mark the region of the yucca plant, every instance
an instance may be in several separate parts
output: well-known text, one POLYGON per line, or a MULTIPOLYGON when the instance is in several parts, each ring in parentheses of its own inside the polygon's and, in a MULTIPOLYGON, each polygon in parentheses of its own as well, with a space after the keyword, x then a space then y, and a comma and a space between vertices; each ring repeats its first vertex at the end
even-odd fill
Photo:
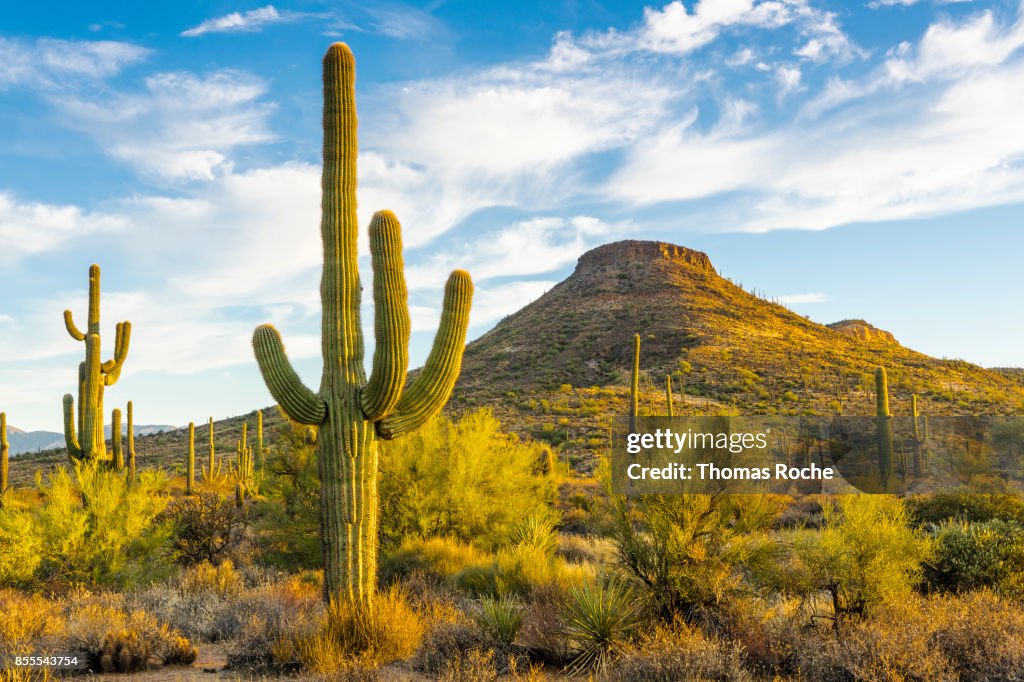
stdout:
POLYGON ((554 521, 547 516, 532 515, 520 521, 513 529, 511 536, 511 542, 513 546, 528 546, 536 549, 547 555, 553 555, 558 543, 558 539, 554 521))
POLYGON ((566 670, 567 674, 575 675, 604 670, 610 662, 619 656, 637 622, 636 600, 632 591, 627 585, 616 579, 608 579, 571 587, 562 608, 564 623, 562 634, 578 648, 578 653, 566 670))
POLYGON ((524 607, 510 595, 504 595, 500 597, 484 597, 481 601, 479 609, 475 614, 476 623, 490 638, 505 647, 510 647, 514 642, 522 625, 524 616, 524 607))

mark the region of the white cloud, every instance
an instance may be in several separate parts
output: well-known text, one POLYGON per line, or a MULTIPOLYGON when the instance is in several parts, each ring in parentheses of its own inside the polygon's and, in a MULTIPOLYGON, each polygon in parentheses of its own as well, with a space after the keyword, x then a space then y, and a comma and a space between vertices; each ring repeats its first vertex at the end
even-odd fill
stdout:
POLYGON ((121 232, 129 228, 130 223, 122 216, 98 212, 89 212, 72 205, 56 205, 37 202, 20 202, 10 193, 0 191, 0 241, 5 245, 0 251, 0 262, 11 263, 27 255, 47 252, 63 247, 72 239, 100 232, 121 232))
POLYGON ((179 34, 184 37, 195 37, 209 33, 236 32, 251 32, 261 30, 265 25, 298 21, 308 15, 302 13, 286 11, 278 11, 272 4, 242 13, 233 12, 226 15, 205 20, 195 27, 183 31, 179 34))
POLYGON ((800 68, 795 66, 781 65, 776 68, 775 76, 779 89, 778 95, 780 99, 792 93, 797 92, 803 89, 802 80, 802 74, 800 68))
POLYGON ((91 81, 101 80, 116 75, 126 66, 143 61, 150 53, 148 49, 130 43, 111 41, 77 41, 40 38, 30 42, 18 39, 0 37, 0 89, 15 86, 23 86, 39 90, 47 90, 61 85, 76 84, 83 79, 91 81))
POLYGON ((815 292, 793 294, 776 297, 776 300, 783 305, 794 305, 815 304, 828 302, 830 299, 827 294, 815 292))
POLYGON ((274 106, 262 101, 268 87, 262 79, 235 70, 219 70, 203 76, 182 72, 157 73, 145 79, 145 89, 140 92, 106 92, 97 94, 63 95, 52 99, 53 104, 69 113, 65 120, 97 139, 112 156, 128 163, 150 176, 175 180, 210 180, 230 167, 228 153, 237 147, 268 142, 274 139, 266 122, 274 106))
POLYGON ((726 60, 726 64, 733 67, 746 65, 752 62, 755 58, 755 53, 750 47, 745 47, 740 49, 729 58, 726 60))

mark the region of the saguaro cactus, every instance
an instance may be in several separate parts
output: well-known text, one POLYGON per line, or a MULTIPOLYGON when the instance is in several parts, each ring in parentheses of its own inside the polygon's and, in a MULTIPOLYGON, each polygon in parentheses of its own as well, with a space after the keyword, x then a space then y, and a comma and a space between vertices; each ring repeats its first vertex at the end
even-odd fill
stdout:
POLYGON ((204 482, 210 484, 218 482, 221 478, 221 473, 223 462, 217 461, 214 440, 214 422, 211 416, 208 422, 208 467, 202 468, 202 474, 204 482))
POLYGON ((667 417, 673 417, 674 413, 672 389, 672 382, 671 373, 666 376, 666 390, 667 412, 667 417))
POLYGON ((136 467, 136 457, 134 433, 133 404, 132 400, 127 402, 127 428, 128 474, 129 482, 135 483, 137 474, 136 467))
POLYGON ((641 344, 640 336, 638 333, 634 335, 634 342, 633 359, 631 371, 630 410, 630 432, 634 431, 636 427, 636 419, 638 415, 639 407, 640 342, 641 344))
POLYGON ((255 454, 261 474, 263 473, 265 462, 265 457, 263 443, 263 416, 262 411, 257 411, 257 415, 255 441, 255 454))
POLYGON ((63 398, 65 439, 69 457, 73 459, 85 460, 106 459, 106 453, 103 417, 103 399, 105 387, 114 385, 117 381, 128 352, 131 330, 131 323, 126 321, 116 324, 114 357, 108 361, 101 361, 100 312, 100 267, 94 263, 89 270, 89 299, 87 331, 83 333, 76 325, 71 310, 64 310, 64 320, 67 331, 72 338, 85 344, 85 361, 79 364, 79 398, 77 414, 77 435, 75 404, 72 394, 66 394, 63 398))
POLYGON ((252 447, 247 444, 247 425, 243 422, 241 436, 237 444, 236 461, 230 468, 236 484, 236 497, 239 507, 246 496, 254 492, 255 484, 255 472, 252 447))
POLYGON ((893 439, 886 370, 882 367, 877 367, 875 372, 876 394, 876 406, 877 428, 876 433, 879 467, 883 488, 888 489, 893 473, 893 439))
POLYGON ((122 442, 122 435, 121 426, 122 414, 120 408, 116 408, 112 410, 111 425, 111 434, 112 452, 113 468, 117 471, 123 471, 125 464, 122 442))
POLYGON ((9 445, 7 437, 7 431, 6 414, 0 411, 0 495, 3 495, 7 490, 9 486, 9 445))
POLYGON ((354 87, 356 63, 348 47, 338 42, 329 48, 323 60, 324 118, 321 233, 325 261, 321 283, 323 373, 317 393, 304 386, 286 357, 281 337, 271 324, 258 327, 252 341, 262 375, 272 395, 292 421, 317 427, 321 489, 320 522, 325 598, 372 599, 376 583, 378 518, 378 438, 391 439, 417 429, 441 409, 449 397, 460 370, 473 287, 468 273, 456 270, 447 281, 440 327, 425 366, 406 387, 410 327, 399 221, 389 210, 374 214, 369 230, 373 272, 376 347, 369 381, 365 379, 360 311, 361 288, 357 263, 358 229, 356 207, 357 124, 354 87))
POLYGON ((195 426, 194 422, 190 422, 188 426, 188 448, 186 466, 186 495, 190 496, 194 494, 195 488, 195 426))

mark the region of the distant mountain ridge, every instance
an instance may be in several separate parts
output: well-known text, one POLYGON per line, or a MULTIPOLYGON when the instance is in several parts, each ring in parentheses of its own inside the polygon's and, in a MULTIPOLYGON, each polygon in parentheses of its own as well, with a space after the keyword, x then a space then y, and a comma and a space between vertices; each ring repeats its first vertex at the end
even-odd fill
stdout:
MULTIPOLYGON (((56 448, 63 448, 65 444, 63 433, 42 430, 27 432, 12 426, 8 424, 8 439, 10 446, 10 455, 13 457, 21 454, 39 452, 56 448)), ((166 425, 134 425, 134 431, 136 436, 153 434, 174 429, 178 427, 166 425)), ((111 425, 105 425, 105 434, 109 439, 111 432, 111 425)), ((122 424, 122 435, 128 434, 126 426, 122 424)))

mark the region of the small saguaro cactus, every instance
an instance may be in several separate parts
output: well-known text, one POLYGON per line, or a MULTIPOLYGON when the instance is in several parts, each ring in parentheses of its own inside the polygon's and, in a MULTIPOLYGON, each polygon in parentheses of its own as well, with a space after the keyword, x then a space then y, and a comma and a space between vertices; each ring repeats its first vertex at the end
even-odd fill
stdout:
POLYGON ((876 433, 879 467, 883 488, 888 489, 893 473, 893 439, 886 370, 880 366, 875 370, 877 428, 876 433))
POLYGON ((670 373, 666 377, 666 391, 667 413, 667 417, 674 417, 674 413, 672 389, 672 378, 670 373))
POLYGON ((631 372, 630 401, 630 432, 634 431, 636 427, 636 420, 639 410, 639 386, 640 364, 640 348, 641 342, 639 333, 634 335, 634 345, 631 372))
POLYGON ((921 418, 918 405, 918 396, 914 393, 911 400, 911 413, 913 425, 913 448, 914 468, 915 474, 920 475, 924 474, 927 466, 927 454, 925 450, 925 446, 928 439, 928 434, 927 417, 924 417, 924 429, 921 428, 921 418))
POLYGON ((442 408, 450 396, 461 367, 473 287, 468 273, 456 269, 446 283, 441 323, 425 366, 406 386, 410 326, 399 221, 389 210, 375 213, 369 228, 373 277, 375 345, 371 376, 367 382, 363 362, 364 347, 360 317, 361 287, 358 270, 358 225, 356 209, 357 132, 354 56, 344 43, 334 43, 323 58, 323 156, 321 233, 324 257, 321 285, 323 370, 320 386, 316 392, 304 386, 286 357, 280 335, 272 325, 261 325, 254 333, 253 346, 265 383, 284 412, 295 422, 317 427, 318 459, 321 484, 320 523, 325 599, 372 600, 376 589, 378 530, 378 439, 392 439, 418 429, 442 408))
POLYGON ((121 428, 122 414, 119 408, 112 409, 111 424, 112 464, 115 471, 123 471, 125 466, 124 454, 122 443, 122 432, 121 428))
POLYGON ((135 444, 134 431, 133 401, 128 401, 127 406, 127 427, 126 425, 127 439, 128 467, 128 477, 130 482, 134 483, 137 477, 135 444))
POLYGON ((80 331, 76 325, 71 310, 64 310, 65 327, 74 340, 85 343, 85 361, 79 364, 79 400, 76 420, 74 397, 70 394, 65 395, 63 401, 65 439, 69 458, 81 460, 106 459, 103 399, 105 387, 114 385, 118 380, 128 352, 132 324, 126 321, 116 324, 114 356, 109 360, 101 362, 100 311, 100 267, 94 263, 89 270, 89 289, 88 324, 86 332, 80 331))
POLYGON ((221 479, 222 462, 216 459, 214 424, 213 418, 210 417, 208 423, 208 467, 202 469, 204 482, 209 483, 214 483, 221 479))
POLYGON ((265 457, 263 441, 263 415, 262 411, 257 411, 256 420, 255 447, 254 451, 259 470, 262 474, 265 464, 265 457))
POLYGON ((243 500, 245 496, 255 491, 255 469, 253 459, 253 449, 247 442, 247 424, 243 423, 241 435, 237 443, 236 460, 230 467, 230 471, 236 481, 236 492, 240 491, 240 496, 243 500))
POLYGON ((9 443, 7 437, 7 429, 6 414, 0 411, 0 495, 3 495, 7 490, 9 486, 9 443))
POLYGON ((195 426, 194 422, 190 422, 188 426, 188 446, 186 462, 186 495, 190 496, 194 494, 195 488, 195 426))

